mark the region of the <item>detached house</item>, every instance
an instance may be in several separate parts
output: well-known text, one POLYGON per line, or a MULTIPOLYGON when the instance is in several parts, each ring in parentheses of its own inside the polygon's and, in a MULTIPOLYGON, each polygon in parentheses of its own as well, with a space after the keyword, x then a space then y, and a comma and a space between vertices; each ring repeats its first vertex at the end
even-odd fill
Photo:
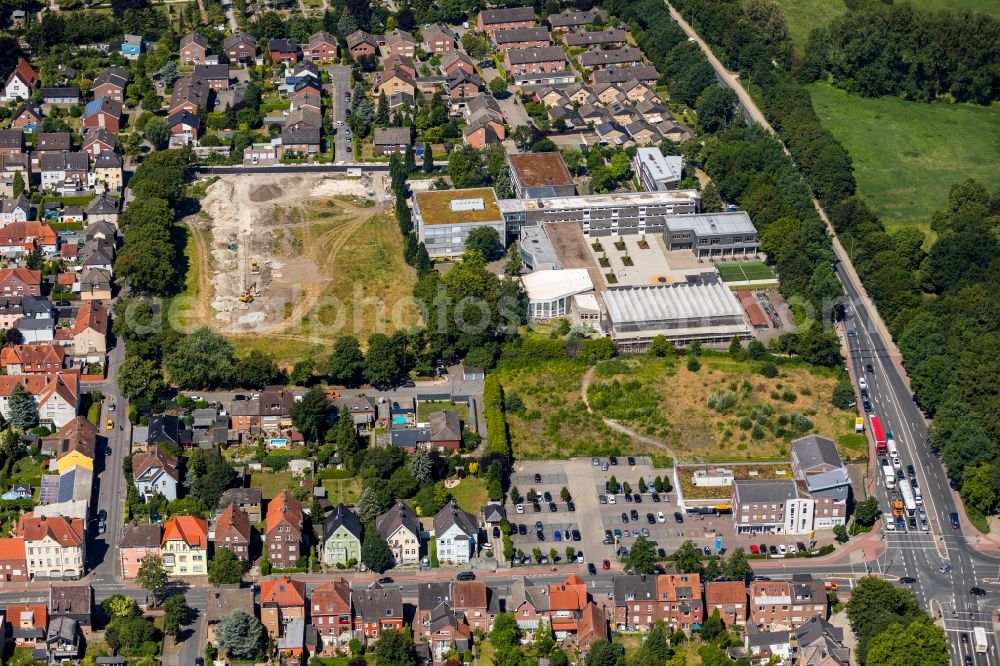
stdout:
POLYGON ((323 538, 323 562, 328 565, 346 565, 352 560, 356 562, 361 560, 361 542, 363 535, 361 524, 357 517, 349 508, 339 503, 324 521, 323 538))
POLYGON ((233 502, 227 505, 216 521, 214 541, 216 549, 227 548, 239 559, 245 561, 250 560, 250 546, 252 534, 252 529, 248 515, 235 504, 237 503, 233 502))
POLYGON ((5 199, 0 204, 0 226, 5 227, 14 223, 24 223, 31 217, 32 207, 30 201, 22 192, 18 197, 5 199))
POLYGON ((385 46, 387 55, 398 55, 412 58, 416 55, 417 43, 412 34, 408 32, 396 29, 390 32, 385 35, 385 46))
POLYGON ((254 61, 256 57, 256 42, 252 36, 238 29, 223 41, 223 50, 230 63, 245 63, 254 61))
POLYGON ((157 446, 153 445, 147 451, 134 454, 132 460, 132 470, 136 486, 142 499, 148 501, 158 494, 170 501, 177 499, 177 487, 180 480, 179 475, 177 458, 162 453, 157 446))
POLYGON ((9 76, 4 87, 2 96, 0 96, 0 100, 5 102, 20 99, 28 99, 32 93, 40 84, 40 80, 37 73, 24 58, 18 58, 17 64, 9 76))
POLYGON ((398 503, 376 519, 376 529, 380 537, 386 541, 393 553, 394 560, 396 565, 416 564, 420 561, 420 537, 421 527, 418 519, 412 508, 402 502, 398 503))
POLYGON ((96 158, 105 151, 114 151, 116 144, 116 139, 114 134, 103 128, 90 128, 83 131, 83 139, 82 150, 92 158, 96 158))
POLYGON ((109 223, 117 227, 118 219, 120 213, 117 201, 106 194, 100 194, 89 202, 86 215, 88 222, 92 223, 97 222, 104 222, 109 223))
POLYGON ((15 384, 21 384, 34 399, 38 408, 40 423, 58 428, 61 428, 77 416, 79 404, 79 374, 75 372, 58 372, 51 374, 42 374, 11 376, 0 376, 0 412, 5 418, 10 419, 10 396, 15 384))
POLYGON ((457 452, 461 448, 462 434, 461 422, 457 413, 450 410, 444 410, 429 414, 431 447, 457 452))
POLYGON ((12 128, 21 129, 34 132, 40 127, 44 119, 44 114, 40 105, 29 100, 23 103, 15 112, 11 125, 12 128))
POLYGON ((437 554, 440 561, 460 564, 469 562, 476 550, 478 537, 478 523, 475 517, 459 508, 453 500, 436 514, 433 520, 434 535, 437 542, 437 554))
POLYGON ((182 515, 171 517, 165 525, 161 549, 164 566, 171 577, 183 576, 207 575, 207 553, 208 545, 207 524, 205 520, 191 516, 182 515))
POLYGON ((329 32, 324 31, 320 31, 311 35, 307 44, 303 50, 304 57, 313 61, 328 60, 334 60, 338 58, 339 52, 337 41, 329 32))
POLYGON ((272 63, 296 63, 299 59, 299 46, 294 40, 282 38, 273 38, 268 41, 268 50, 270 59, 272 63))
POLYGON ((181 39, 179 46, 180 60, 182 64, 205 64, 209 45, 208 39, 196 32, 190 32, 181 39))
POLYGON ((135 578, 144 558, 160 554, 162 538, 162 526, 154 523, 140 523, 133 521, 124 526, 124 533, 118 545, 118 551, 123 579, 130 580, 135 578))
POLYGON ((95 99, 100 98, 108 98, 120 102, 124 101, 124 96, 130 75, 126 70, 116 67, 110 67, 102 72, 95 80, 91 90, 95 99))
POLYGON ((104 150, 98 156, 94 161, 94 174, 96 182, 104 185, 107 190, 114 192, 120 192, 123 186, 123 163, 121 158, 116 152, 109 150, 104 150))
POLYGON ((282 491, 269 502, 266 515, 266 529, 263 540, 265 552, 271 565, 278 568, 288 568, 296 566, 296 562, 305 552, 302 542, 303 538, 304 516, 302 505, 287 491, 282 491))
POLYGON ((0 295, 5 296, 40 296, 41 286, 41 271, 18 267, 12 268, 0 269, 0 295))
POLYGON ((277 639, 285 635, 284 627, 296 620, 304 620, 306 616, 306 587, 304 582, 293 580, 287 576, 282 576, 275 580, 262 581, 260 585, 260 618, 268 633, 272 638, 277 639))
POLYGON ((457 42, 455 34, 449 29, 439 23, 435 23, 423 30, 422 34, 423 40, 423 49, 428 52, 433 54, 438 53, 447 53, 457 49, 457 42))
MULTIPOLYGON (((48 609, 46 604, 8 604, 5 609, 6 621, 11 627, 13 640, 15 647, 28 647, 33 648, 44 640, 48 625, 48 609)), ((23 552, 23 541, 19 540, 22 545, 23 552)))
POLYGON ((112 133, 118 133, 121 128, 122 116, 122 103, 111 98, 99 97, 88 103, 84 110, 82 123, 84 128, 103 128, 112 133))
POLYGON ((381 127, 374 130, 374 152, 376 156, 383 156, 395 153, 401 155, 405 154, 407 148, 411 146, 411 140, 410 129, 407 127, 381 127))
POLYGON ((60 516, 50 517, 43 516, 39 517, 26 514, 19 518, 16 536, 21 537, 25 545, 28 575, 33 580, 51 580, 78 579, 83 575, 85 564, 85 555, 86 541, 83 521, 79 519, 71 519, 60 516))
POLYGON ((346 37, 346 43, 349 51, 355 59, 362 57, 374 57, 378 52, 378 42, 371 34, 361 30, 357 30, 346 37))

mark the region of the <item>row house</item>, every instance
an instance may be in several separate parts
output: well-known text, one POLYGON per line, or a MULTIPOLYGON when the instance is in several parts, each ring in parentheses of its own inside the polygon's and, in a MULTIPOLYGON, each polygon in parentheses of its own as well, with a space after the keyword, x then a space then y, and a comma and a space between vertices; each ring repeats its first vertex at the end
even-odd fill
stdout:
POLYGON ((673 629, 689 630, 693 624, 702 624, 704 614, 700 574, 661 574, 656 576, 640 575, 616 576, 613 581, 615 605, 612 623, 620 629, 647 630, 658 621, 662 620, 673 629))
POLYGON ((412 34, 406 31, 397 29, 387 33, 384 37, 384 48, 383 53, 389 56, 396 55, 411 58, 415 57, 418 44, 412 34))
POLYGON ((376 518, 376 530, 381 538, 385 540, 393 554, 395 566, 417 564, 420 560, 420 543, 421 525, 413 509, 401 501, 376 518))
POLYGON ((23 58, 19 57, 16 65, 8 77, 3 89, 3 93, 0 97, 0 101, 6 102, 21 99, 28 99, 40 84, 40 78, 32 66, 23 58))
POLYGON ((807 534, 813 530, 814 516, 814 504, 810 498, 802 492, 795 480, 787 479, 774 479, 772 480, 735 480, 732 485, 733 520, 739 534, 807 534))
POLYGON ((705 584, 705 594, 706 616, 711 616, 715 611, 719 612, 721 620, 726 627, 739 626, 745 625, 748 617, 748 603, 746 585, 741 581, 712 581, 705 584))
POLYGON ((630 68, 640 66, 642 62, 642 52, 640 48, 630 47, 618 49, 604 49, 597 47, 593 47, 578 56, 578 63, 585 69, 620 67, 630 68))
POLYGON ((50 427, 61 428, 78 416, 80 395, 79 384, 80 376, 78 372, 62 371, 56 373, 13 376, 0 376, 0 412, 6 420, 10 418, 10 396, 14 386, 20 383, 34 399, 38 410, 40 423, 50 427))
POLYGON ((282 491, 269 502, 266 515, 266 530, 263 538, 264 552, 272 566, 278 568, 288 568, 296 566, 297 560, 306 552, 303 548, 304 515, 302 505, 287 491, 282 491))
POLYGON ((504 52, 514 49, 523 49, 549 47, 552 43, 548 30, 542 27, 531 26, 506 29, 496 31, 492 36, 492 42, 497 50, 504 52))
MULTIPOLYGON (((23 537, 0 538, 0 583, 19 582, 28 582, 28 575, 25 544, 23 537)), ((13 624, 17 618, 8 607, 8 620, 13 624)))
POLYGON ((447 655, 454 651, 461 653, 468 651, 473 643, 472 630, 462 617, 445 602, 431 610, 427 623, 426 641, 434 661, 441 661, 446 659, 447 655))
POLYGON ((578 649, 584 653, 597 640, 608 640, 607 620, 604 611, 592 602, 587 593, 586 584, 575 574, 568 577, 562 584, 536 585, 524 577, 516 579, 506 600, 506 611, 514 614, 518 628, 532 636, 541 622, 548 623, 560 640, 573 636, 578 649))
POLYGON ((55 255, 58 251, 58 238, 54 229, 47 223, 31 220, 29 221, 14 221, 0 228, 0 253, 7 255, 19 255, 31 252, 36 250, 48 255, 55 255))
POLYGON ((354 631, 362 635, 369 641, 376 640, 382 631, 388 629, 402 631, 404 624, 402 595, 400 588, 396 586, 385 588, 374 582, 369 588, 354 593, 352 599, 355 613, 354 624, 354 631))
POLYGON ((124 526, 122 537, 118 544, 118 554, 122 577, 127 580, 135 579, 145 557, 161 555, 162 529, 161 525, 154 523, 141 523, 133 521, 124 526))
POLYGON ((161 452, 158 446, 152 445, 144 452, 139 452, 133 455, 132 462, 132 470, 135 484, 141 498, 145 501, 149 501, 159 495, 170 501, 176 500, 178 496, 177 489, 180 482, 180 476, 177 458, 161 452))
POLYGON ((15 647, 22 647, 35 648, 37 644, 44 643, 48 627, 48 606, 44 604, 9 604, 4 610, 6 621, 11 626, 13 642, 15 647))
POLYGON ((392 95, 403 93, 408 95, 412 98, 416 95, 417 85, 415 76, 403 67, 396 67, 392 69, 386 69, 375 76, 375 91, 380 94, 384 94, 388 97, 392 95))
POLYGON ((94 81, 91 91, 95 98, 107 98, 119 102, 123 102, 130 76, 128 71, 118 67, 110 67, 102 71, 94 81))
MULTIPOLYGON (((3 201, 2 212, 11 213, 22 206, 19 198, 14 198, 14 184, 19 174, 26 187, 31 181, 31 161, 28 154, 9 154, 0 156, 0 195, 6 197, 3 201)), ((30 201, 27 205, 30 211, 30 201)))
POLYGON ((373 35, 362 30, 357 30, 346 37, 346 41, 347 47, 353 58, 358 59, 362 57, 373 57, 377 55, 379 50, 378 42, 373 35))
POLYGON ((63 369, 65 361, 65 350, 60 346, 48 344, 23 344, 19 345, 10 345, 0 349, 0 366, 10 375, 42 373, 51 373, 63 369))
POLYGON ((570 48, 579 48, 597 46, 612 47, 616 48, 623 47, 627 44, 627 32, 619 28, 606 28, 608 29, 597 31, 588 31, 584 30, 575 32, 566 33, 563 38, 566 45, 570 48))
POLYGON ((823 582, 814 578, 809 574, 793 574, 792 579, 785 581, 752 581, 749 592, 750 622, 755 625, 768 627, 773 630, 790 629, 808 621, 814 617, 827 618, 827 598, 823 582))
POLYGON ((538 48, 522 49, 514 49, 506 51, 504 57, 504 67, 510 77, 514 77, 544 73, 560 72, 565 70, 567 63, 562 47, 552 46, 538 48))
POLYGON ((252 561, 250 549, 252 537, 252 528, 249 516, 234 502, 230 502, 218 517, 215 524, 214 541, 216 549, 223 548, 229 549, 237 559, 244 561, 252 561))
POLYGON ((56 470, 63 475, 77 466, 93 472, 97 448, 97 427, 82 417, 78 416, 59 429, 54 446, 54 450, 56 461, 56 470))
POLYGON ((291 408, 295 401, 294 394, 279 386, 268 386, 262 391, 259 398, 261 422, 261 426, 264 430, 271 431, 292 426, 291 415, 291 408))
POLYGON ((796 666, 847 666, 851 665, 850 649, 844 644, 844 628, 832 626, 824 617, 814 616, 794 629, 796 651, 796 666))
POLYGON ((276 640, 285 635, 285 628, 294 621, 299 620, 304 621, 306 616, 306 587, 304 582, 292 580, 289 576, 282 576, 274 580, 262 581, 260 585, 260 618, 270 637, 276 640))
POLYGON ((88 183, 89 167, 89 160, 86 153, 79 152, 42 153, 39 162, 41 189, 56 191, 68 188, 78 190, 85 189, 88 183))
POLYGON ((71 134, 68 132, 52 132, 50 133, 41 133, 36 136, 35 145, 35 149, 32 155, 37 159, 48 154, 57 154, 71 151, 73 147, 71 134))
POLYGON ((476 23, 478 31, 485 32, 492 41, 495 31, 523 27, 530 27, 536 24, 536 14, 531 6, 525 7, 513 7, 482 10, 478 15, 476 23))
POLYGON ((816 435, 809 435, 793 441, 791 461, 793 476, 806 490, 814 504, 814 529, 829 529, 846 523, 848 502, 851 494, 851 483, 849 473, 838 452, 834 441, 828 438, 816 435))
POLYGON ((83 113, 82 124, 83 128, 102 128, 116 135, 121 129, 123 118, 122 102, 109 97, 97 97, 86 105, 83 113))
POLYGON ((247 63, 255 61, 257 52, 256 40, 249 34, 241 30, 237 30, 223 40, 223 51, 230 63, 247 63))
POLYGON ((45 516, 37 517, 25 514, 21 516, 18 522, 16 536, 22 538, 25 546, 28 577, 33 580, 51 580, 78 579, 83 575, 85 566, 86 537, 83 520, 78 518, 72 519, 60 516, 49 517, 45 516))
POLYGON ((14 326, 20 319, 40 319, 49 320, 54 327, 55 309, 49 299, 30 296, 2 296, 0 300, 0 329, 7 330, 14 326))
POLYGON ((554 31, 567 31, 584 28, 589 25, 602 24, 608 20, 608 14, 604 9, 597 7, 586 11, 572 11, 567 9, 560 13, 550 15, 547 20, 549 24, 554 31))
POLYGON ((0 269, 0 295, 21 297, 26 296, 41 296, 41 271, 20 267, 10 268, 0 269))
POLYGON ((320 31, 310 36, 308 42, 303 49, 303 56, 308 59, 313 61, 334 60, 339 57, 339 50, 336 38, 326 31, 320 31))
POLYGON ((209 42, 205 37, 196 32, 191 32, 181 38, 179 45, 179 51, 180 61, 182 65, 192 65, 205 64, 209 48, 209 42))
POLYGON ((655 68, 651 65, 641 65, 636 67, 626 68, 598 69, 590 75, 589 80, 591 85, 598 86, 603 83, 622 84, 632 80, 637 80, 650 86, 654 86, 659 79, 659 75, 655 68))
POLYGON ((311 623, 319 635, 324 647, 333 647, 339 645, 343 642, 342 637, 348 640, 352 637, 351 633, 354 625, 352 597, 349 581, 342 578, 317 586, 312 592, 310 602, 310 611, 311 623))
POLYGON ((69 329, 69 346, 72 354, 77 360, 83 359, 89 362, 100 362, 107 351, 107 340, 110 330, 109 311, 107 306, 89 300, 79 307, 72 325, 69 329))
POLYGON ((109 223, 117 227, 118 220, 120 213, 119 205, 117 200, 107 194, 103 193, 96 196, 92 199, 88 205, 86 213, 87 220, 91 223, 100 222, 104 222, 109 223))
POLYGON ((105 150, 94 160, 93 171, 93 175, 95 183, 102 184, 106 190, 114 192, 121 192, 123 185, 123 162, 121 156, 116 152, 109 150, 105 150))
POLYGON ((30 100, 26 100, 15 110, 10 127, 27 131, 36 132, 41 125, 45 117, 41 106, 37 103, 30 100))
POLYGON ((207 522, 203 519, 186 515, 172 516, 164 526, 161 550, 164 565, 170 577, 187 576, 199 576, 207 574, 207 563, 208 537, 207 522))
POLYGON ((442 54, 451 52, 457 49, 457 39, 455 33, 445 26, 439 23, 435 23, 422 31, 422 35, 423 41, 422 46, 425 51, 432 54, 442 54))
POLYGON ((82 151, 95 159, 105 152, 113 152, 116 147, 116 139, 115 134, 104 128, 98 127, 84 129, 82 139, 82 151))

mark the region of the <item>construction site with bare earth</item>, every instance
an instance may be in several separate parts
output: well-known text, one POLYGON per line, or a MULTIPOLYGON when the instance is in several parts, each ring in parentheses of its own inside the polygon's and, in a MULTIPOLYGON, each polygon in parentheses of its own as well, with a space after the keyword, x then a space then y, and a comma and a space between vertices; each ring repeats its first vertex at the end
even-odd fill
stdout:
POLYGON ((334 178, 316 174, 222 175, 208 186, 199 212, 184 219, 189 230, 187 287, 176 309, 177 324, 189 330, 204 324, 229 336, 240 350, 261 349, 275 356, 278 363, 291 364, 326 348, 340 335, 353 335, 363 342, 373 332, 389 333, 419 323, 419 314, 410 297, 417 275, 403 260, 403 240, 384 190, 367 178, 334 178))

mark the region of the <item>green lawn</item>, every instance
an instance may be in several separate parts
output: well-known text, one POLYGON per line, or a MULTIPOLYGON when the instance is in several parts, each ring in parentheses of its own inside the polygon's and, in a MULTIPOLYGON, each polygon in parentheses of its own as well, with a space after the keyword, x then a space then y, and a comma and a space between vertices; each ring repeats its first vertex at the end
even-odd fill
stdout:
MULTIPOLYGON (((802 51, 812 29, 828 24, 830 20, 846 12, 846 6, 843 0, 777 0, 785 14, 790 35, 796 48, 802 51)), ((933 9, 948 9, 981 11, 989 13, 996 17, 1000 17, 1000 4, 992 0, 923 0, 918 6, 933 9)))
POLYGON ((361 491, 361 479, 358 477, 352 477, 347 479, 325 479, 322 484, 327 490, 327 499, 333 504, 354 504, 358 501, 361 491))
POLYGON ((776 276, 772 269, 762 262, 745 262, 733 264, 718 264, 717 267, 723 280, 727 282, 753 280, 777 280, 776 276))
POLYGON ((811 87, 813 104, 821 121, 848 150, 853 160, 859 190, 889 228, 915 224, 927 233, 932 212, 946 206, 949 187, 968 178, 976 178, 991 192, 1000 186, 1000 168, 996 159, 1000 152, 1000 105, 992 108, 967 105, 926 104, 889 97, 874 99, 853 96, 826 84, 816 84, 811 87))
POLYGON ((424 422, 428 421, 430 413, 445 410, 454 412, 458 415, 463 424, 468 421, 468 415, 469 411, 468 404, 464 402, 428 401, 420 401, 417 407, 417 418, 419 422, 424 422))
POLYGON ((485 505, 488 499, 486 488, 486 482, 484 478, 475 478, 469 477, 462 480, 459 485, 451 489, 451 493, 459 507, 466 511, 475 515, 479 513, 485 505))
POLYGON ((250 487, 259 487, 262 491, 262 495, 264 499, 273 499, 280 491, 293 488, 297 485, 290 471, 285 471, 281 472, 252 472, 250 487))

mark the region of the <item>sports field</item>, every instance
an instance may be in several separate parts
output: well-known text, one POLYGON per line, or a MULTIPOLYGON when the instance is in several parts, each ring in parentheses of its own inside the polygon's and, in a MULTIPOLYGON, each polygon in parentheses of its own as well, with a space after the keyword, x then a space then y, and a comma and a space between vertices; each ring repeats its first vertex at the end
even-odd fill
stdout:
POLYGON ((762 262, 745 262, 741 263, 718 264, 716 265, 724 282, 733 282, 759 280, 776 280, 777 278, 775 274, 771 268, 762 262))
POLYGON ((1000 104, 989 107, 956 104, 911 102, 892 97, 873 99, 852 95, 826 84, 814 84, 811 88, 813 104, 822 123, 847 149, 852 158, 859 191, 890 229, 906 225, 916 225, 927 233, 932 213, 946 205, 949 187, 968 178, 978 179, 991 193, 1000 187, 1000 167, 996 158, 1000 151, 1000 104))

